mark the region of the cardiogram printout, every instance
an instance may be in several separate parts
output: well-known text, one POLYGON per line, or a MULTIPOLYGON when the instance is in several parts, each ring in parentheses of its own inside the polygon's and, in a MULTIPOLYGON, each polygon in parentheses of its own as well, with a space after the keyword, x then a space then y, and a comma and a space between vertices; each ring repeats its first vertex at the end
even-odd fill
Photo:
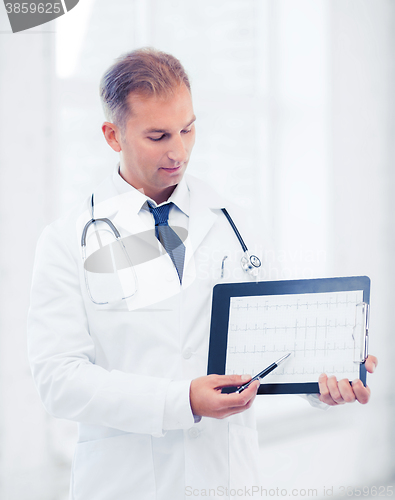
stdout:
POLYGON ((352 380, 359 378, 361 342, 363 338, 363 290, 337 292, 230 297, 228 336, 225 372, 229 374, 247 374, 255 375, 287 353, 291 353, 288 359, 261 381, 262 384, 285 383, 299 383, 317 381, 320 374, 335 375, 339 380, 345 378, 352 380))

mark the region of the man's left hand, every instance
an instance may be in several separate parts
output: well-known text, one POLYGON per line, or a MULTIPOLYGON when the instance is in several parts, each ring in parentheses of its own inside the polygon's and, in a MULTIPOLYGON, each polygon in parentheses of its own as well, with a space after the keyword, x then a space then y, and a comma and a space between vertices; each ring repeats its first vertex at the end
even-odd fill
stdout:
MULTIPOLYGON (((319 396, 319 400, 331 406, 338 405, 351 402, 358 401, 362 404, 368 403, 370 396, 370 390, 368 386, 364 386, 361 380, 357 379, 350 384, 348 379, 343 379, 338 382, 335 376, 332 376, 328 378, 326 374, 321 374, 318 381, 320 393, 319 396)), ((369 373, 373 373, 378 363, 376 356, 369 355, 365 362, 366 369, 369 373)))

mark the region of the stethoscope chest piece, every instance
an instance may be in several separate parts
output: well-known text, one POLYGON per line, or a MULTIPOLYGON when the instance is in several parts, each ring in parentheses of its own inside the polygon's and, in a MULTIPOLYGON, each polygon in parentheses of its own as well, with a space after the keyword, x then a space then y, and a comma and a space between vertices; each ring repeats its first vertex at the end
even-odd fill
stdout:
POLYGON ((245 251, 241 259, 241 265, 242 269, 250 275, 254 277, 257 277, 259 272, 259 268, 261 267, 261 261, 257 256, 253 255, 250 256, 248 251, 245 251))

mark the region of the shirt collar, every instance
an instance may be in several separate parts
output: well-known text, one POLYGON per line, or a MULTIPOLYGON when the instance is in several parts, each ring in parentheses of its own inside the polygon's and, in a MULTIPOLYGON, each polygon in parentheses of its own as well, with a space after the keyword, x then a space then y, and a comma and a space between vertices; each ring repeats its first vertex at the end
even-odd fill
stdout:
MULTIPOLYGON (((119 163, 114 171, 113 178, 114 184, 119 194, 122 195, 130 194, 133 209, 138 213, 143 208, 148 209, 147 202, 148 200, 152 205, 157 206, 157 204, 147 196, 124 180, 119 173, 119 163)), ((189 196, 189 190, 186 182, 183 176, 181 181, 165 203, 171 202, 186 215, 189 217, 189 207, 190 203, 189 196)))

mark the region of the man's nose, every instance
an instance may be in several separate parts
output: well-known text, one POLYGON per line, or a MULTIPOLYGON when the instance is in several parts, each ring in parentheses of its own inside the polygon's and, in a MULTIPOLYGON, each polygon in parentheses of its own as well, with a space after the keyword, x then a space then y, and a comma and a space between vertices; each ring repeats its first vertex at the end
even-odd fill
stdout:
POLYGON ((188 155, 185 147, 183 138, 179 135, 175 136, 170 143, 170 147, 168 153, 168 158, 176 162, 182 162, 187 160, 188 159, 188 155))

